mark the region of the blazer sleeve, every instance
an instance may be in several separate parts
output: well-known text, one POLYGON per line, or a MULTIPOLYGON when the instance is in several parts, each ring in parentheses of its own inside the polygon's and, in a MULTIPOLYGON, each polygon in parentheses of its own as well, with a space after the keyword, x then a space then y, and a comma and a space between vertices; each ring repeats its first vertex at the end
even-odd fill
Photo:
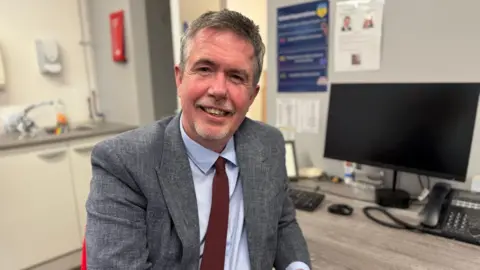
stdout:
MULTIPOLYGON (((285 166, 280 166, 283 168, 285 177, 285 184, 284 182, 285 190, 284 199, 282 209, 282 213, 278 225, 277 250, 274 265, 276 269, 286 269, 291 263, 298 262, 304 262, 311 270, 311 263, 308 248, 305 239, 296 219, 296 210, 288 194, 288 179, 285 166)), ((285 150, 283 136, 282 137, 279 146, 281 150, 281 164, 285 164, 285 150)))
POLYGON ((146 199, 131 176, 115 150, 115 146, 104 141, 93 148, 92 155, 92 170, 91 189, 86 203, 87 217, 86 234, 87 270, 106 269, 126 269, 130 270, 141 269, 150 269, 151 265, 147 260, 148 256, 145 219, 146 211, 146 199))

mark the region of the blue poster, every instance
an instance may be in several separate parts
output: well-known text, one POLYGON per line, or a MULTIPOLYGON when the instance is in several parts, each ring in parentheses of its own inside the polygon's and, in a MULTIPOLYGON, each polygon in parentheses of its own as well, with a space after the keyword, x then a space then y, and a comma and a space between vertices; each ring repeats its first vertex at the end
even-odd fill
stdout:
POLYGON ((277 11, 277 42, 278 92, 315 92, 327 90, 328 50, 328 16, 328 0, 317 1, 279 8, 277 11))

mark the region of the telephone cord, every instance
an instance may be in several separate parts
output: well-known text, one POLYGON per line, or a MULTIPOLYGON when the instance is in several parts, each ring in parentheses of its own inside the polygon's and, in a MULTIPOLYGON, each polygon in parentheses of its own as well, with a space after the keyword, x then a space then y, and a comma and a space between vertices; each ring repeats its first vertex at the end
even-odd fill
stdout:
POLYGON ((383 226, 384 226, 396 229, 404 229, 412 231, 421 231, 421 227, 416 225, 413 225, 401 220, 394 216, 385 209, 380 207, 370 206, 368 206, 363 208, 363 212, 367 218, 383 226), (372 210, 373 211, 377 211, 383 214, 392 220, 395 223, 391 223, 381 220, 380 220, 371 215, 372 210))

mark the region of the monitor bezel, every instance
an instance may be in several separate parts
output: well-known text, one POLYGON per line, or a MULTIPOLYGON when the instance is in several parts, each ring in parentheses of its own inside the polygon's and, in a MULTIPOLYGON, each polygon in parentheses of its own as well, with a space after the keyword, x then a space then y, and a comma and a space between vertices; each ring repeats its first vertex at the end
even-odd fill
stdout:
MULTIPOLYGON (((323 156, 325 158, 331 159, 343 162, 348 161, 353 162, 364 165, 394 170, 403 172, 416 174, 430 177, 434 177, 453 181, 465 183, 468 177, 468 170, 470 166, 473 142, 475 134, 475 125, 476 127, 478 113, 475 114, 474 119, 474 126, 472 132, 472 139, 469 143, 469 149, 468 154, 469 158, 465 172, 465 175, 457 175, 446 173, 413 168, 404 166, 385 163, 366 160, 357 159, 351 160, 344 159, 344 157, 333 155, 327 155, 326 150, 327 139, 329 124, 330 114, 330 109, 328 109, 325 127, 324 145, 323 156)), ((329 107, 332 97, 331 93, 333 85, 350 84, 427 84, 438 83, 436 82, 416 82, 412 83, 332 83, 330 87, 329 100, 329 107)), ((456 84, 476 84, 480 87, 480 83, 473 83, 467 82, 465 83, 453 83, 456 84)), ((480 100, 480 89, 476 99, 480 100)), ((478 111, 478 100, 477 102, 477 113, 478 111)), ((450 82, 444 82, 448 84, 450 82)))
MULTIPOLYGON (((434 177, 448 180, 453 181, 465 183, 468 176, 462 176, 437 172, 419 169, 408 167, 389 164, 356 159, 354 160, 347 160, 340 157, 332 156, 327 156, 324 150, 324 158, 332 159, 343 162, 346 161, 357 163, 363 165, 393 170, 395 170, 398 172, 403 172, 416 174, 429 177, 434 177)), ((468 165, 467 170, 468 172, 468 165)))

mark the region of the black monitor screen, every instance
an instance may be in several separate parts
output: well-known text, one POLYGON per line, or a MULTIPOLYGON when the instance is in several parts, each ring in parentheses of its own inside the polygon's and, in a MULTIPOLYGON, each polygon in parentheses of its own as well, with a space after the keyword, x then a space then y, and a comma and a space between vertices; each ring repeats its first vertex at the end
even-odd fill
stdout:
POLYGON ((450 179, 465 181, 476 116, 480 84, 458 83, 429 83, 389 84, 379 83, 377 84, 332 84, 331 88, 324 157, 350 161, 370 165, 450 179))

